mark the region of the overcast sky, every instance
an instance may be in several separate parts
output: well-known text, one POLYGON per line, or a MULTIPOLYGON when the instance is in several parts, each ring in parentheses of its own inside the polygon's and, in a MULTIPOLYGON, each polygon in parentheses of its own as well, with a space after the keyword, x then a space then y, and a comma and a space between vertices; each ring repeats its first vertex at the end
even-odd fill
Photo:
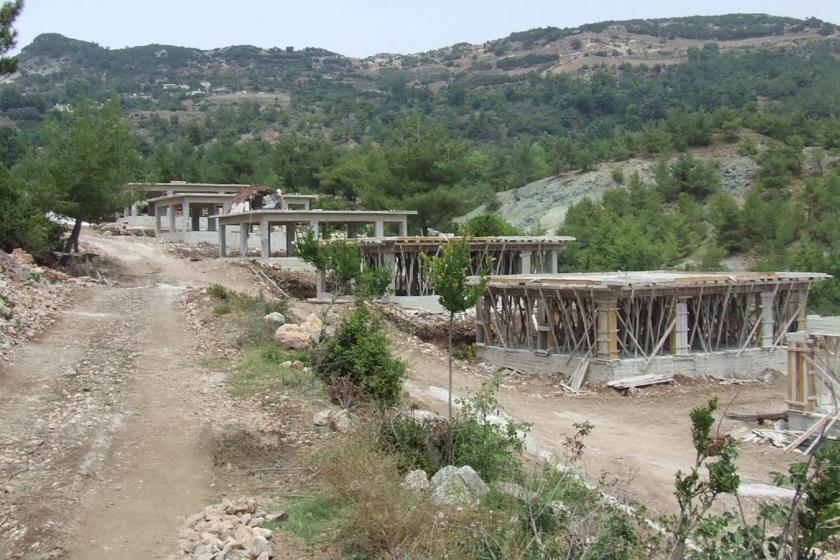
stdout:
POLYGON ((17 25, 19 33, 18 48, 25 46, 40 33, 53 32, 115 48, 155 43, 207 48, 246 44, 268 47, 322 47, 345 55, 362 57, 382 52, 419 52, 462 42, 478 43, 505 36, 512 32, 547 26, 568 27, 597 21, 740 12, 785 15, 803 18, 811 16, 840 24, 840 0, 589 0, 372 0, 364 1, 340 0, 25 0, 26 5, 17 25))

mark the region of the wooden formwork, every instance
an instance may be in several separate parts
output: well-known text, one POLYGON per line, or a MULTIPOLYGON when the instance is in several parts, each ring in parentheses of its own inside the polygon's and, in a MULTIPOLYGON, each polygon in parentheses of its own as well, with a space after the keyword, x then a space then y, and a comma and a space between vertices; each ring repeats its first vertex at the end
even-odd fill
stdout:
POLYGON ((721 274, 616 273, 612 274, 548 275, 494 277, 476 310, 477 341, 486 347, 607 360, 639 358, 649 361, 664 354, 710 353, 731 350, 739 354, 749 347, 772 348, 781 343, 785 333, 796 329, 803 319, 810 284, 825 277, 818 274, 755 274, 734 276, 721 274))

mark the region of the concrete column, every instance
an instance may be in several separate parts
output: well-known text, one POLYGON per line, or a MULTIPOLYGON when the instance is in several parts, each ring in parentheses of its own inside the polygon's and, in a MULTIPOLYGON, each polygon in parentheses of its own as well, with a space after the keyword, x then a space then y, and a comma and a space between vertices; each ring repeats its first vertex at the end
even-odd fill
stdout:
POLYGON ((220 224, 218 229, 219 249, 219 255, 222 259, 227 256, 226 235, 226 225, 220 224))
POLYGON ((133 203, 131 206, 130 210, 131 214, 132 217, 136 217, 138 214, 138 203, 133 203))
POLYGON ((218 218, 211 217, 219 214, 219 207, 214 205, 209 209, 208 213, 207 230, 210 231, 216 231, 217 223, 218 218))
POLYGON ((123 210, 123 216, 126 217, 130 216, 132 215, 131 210, 132 209, 128 206, 125 206, 123 210))
POLYGON ((223 213, 225 214, 230 213, 231 205, 231 203, 229 202, 224 202, 222 206, 223 213))
POLYGON ((200 227, 201 207, 192 207, 191 224, 191 231, 200 231, 200 227))
POLYGON ((294 223, 287 223, 282 227, 284 227, 286 240, 286 256, 291 257, 295 255, 295 244, 294 246, 296 228, 294 223))
POLYGON ((309 199, 305 199, 304 204, 303 202, 304 210, 309 211, 310 209, 310 201, 309 199))
POLYGON ((548 252, 548 273, 552 274, 556 274, 558 271, 558 251, 555 249, 550 249, 548 252))
POLYGON ((596 328, 596 358, 604 360, 619 360, 618 341, 617 301, 614 299, 601 299, 596 302, 596 311, 597 315, 596 328))
POLYGON ((761 314, 760 318, 761 324, 758 338, 761 347, 768 348, 772 347, 774 343, 774 311, 773 307, 774 297, 774 293, 769 291, 764 291, 760 293, 759 307, 761 314))
POLYGON ((676 324, 670 336, 671 350, 672 355, 684 355, 690 352, 688 337, 689 337, 688 316, 688 309, 687 298, 681 297, 677 300, 676 311, 676 324))
POLYGON ((320 271, 316 271, 316 297, 321 298, 328 297, 329 295, 327 291, 326 275, 320 271))
POLYGON ((485 305, 483 297, 479 297, 476 301, 475 309, 476 339, 476 345, 483 346, 485 341, 485 327, 484 323, 485 315, 485 305))
POLYGON ((155 207, 155 231, 156 235, 160 234, 162 230, 162 226, 161 221, 163 210, 161 207, 155 207))
POLYGON ((384 237, 384 221, 382 220, 377 220, 375 223, 375 237, 380 238, 384 237))
POLYGON ((168 205, 167 208, 169 227, 170 234, 174 234, 176 231, 176 218, 175 207, 172 205, 168 205))
POLYGON ((240 223, 240 251, 242 257, 246 257, 248 252, 248 239, 250 227, 250 224, 246 223, 240 223))
POLYGON ((190 206, 189 202, 185 200, 182 204, 182 209, 183 231, 185 232, 192 231, 191 227, 190 218, 191 214, 190 213, 190 206))
POLYGON ((407 219, 403 219, 403 220, 399 222, 399 234, 402 238, 408 235, 408 229, 407 219))
POLYGON ((264 260, 270 258, 271 254, 270 240, 271 228, 270 224, 267 219, 263 219, 260 223, 261 252, 261 256, 264 260))
POLYGON ((396 295, 396 262, 395 253, 392 251, 388 251, 383 254, 383 267, 391 273, 391 279, 390 290, 391 294, 396 295))
POLYGON ((358 233, 357 228, 357 224, 355 223, 348 223, 347 226, 347 235, 348 239, 352 239, 357 237, 358 233))
POLYGON ((314 235, 316 239, 320 239, 320 225, 318 220, 311 220, 310 223, 310 228, 314 235))
POLYGON ((531 263, 532 251, 521 251, 520 254, 520 266, 521 274, 531 274, 531 263))

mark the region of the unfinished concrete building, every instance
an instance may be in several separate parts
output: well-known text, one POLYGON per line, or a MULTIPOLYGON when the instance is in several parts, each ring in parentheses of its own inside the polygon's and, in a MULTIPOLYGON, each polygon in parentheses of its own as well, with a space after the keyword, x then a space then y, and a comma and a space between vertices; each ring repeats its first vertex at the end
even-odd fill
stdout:
POLYGON ((820 273, 708 273, 632 272, 492 277, 488 289, 476 306, 477 339, 480 355, 492 362, 525 371, 566 374, 578 388, 584 380, 603 381, 643 374, 669 374, 733 376, 755 375, 767 368, 783 369, 785 365, 784 337, 803 323, 810 285, 829 277, 820 273))
MULTIPOLYGON (((574 238, 561 236, 499 236, 495 237, 476 237, 468 239, 471 257, 470 274, 475 275, 487 267, 495 275, 503 275, 557 272, 559 252, 574 238)), ((447 243, 461 241, 461 237, 376 237, 358 240, 365 266, 385 267, 392 271, 393 283, 393 294, 397 296, 419 296, 434 295, 424 264, 423 255, 438 256, 447 243)))
POLYGON ((803 432, 824 430, 836 436, 840 427, 837 423, 838 407, 836 398, 840 398, 840 365, 838 365, 838 350, 840 350, 840 317, 823 317, 811 315, 806 318, 804 325, 799 331, 786 334, 787 350, 787 368, 788 376, 787 395, 788 421, 790 430, 803 432))
POLYGON ((220 258, 228 256, 229 240, 227 233, 228 228, 234 228, 239 234, 238 244, 240 255, 247 253, 252 233, 256 233, 259 239, 260 253, 263 258, 270 258, 275 252, 294 257, 296 237, 311 229, 318 238, 328 237, 328 228, 341 229, 344 235, 352 238, 356 236, 360 227, 370 227, 375 235, 384 237, 387 226, 396 229, 400 235, 406 235, 409 217, 417 214, 417 211, 315 210, 282 210, 266 208, 218 215, 218 241, 220 258), (284 243, 278 248, 273 236, 276 230, 282 230, 284 243))

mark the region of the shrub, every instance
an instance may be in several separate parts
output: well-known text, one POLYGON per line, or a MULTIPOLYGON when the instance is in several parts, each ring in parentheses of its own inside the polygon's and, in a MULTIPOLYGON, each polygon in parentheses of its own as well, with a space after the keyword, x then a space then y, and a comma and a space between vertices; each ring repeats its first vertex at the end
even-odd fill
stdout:
MULTIPOLYGON (((391 405, 398 401, 405 372, 405 364, 393 357, 382 319, 366 305, 360 304, 351 315, 342 322, 335 336, 326 340, 313 356, 313 363, 318 374, 334 388, 346 389, 347 382, 359 392, 351 397, 354 402, 357 398, 372 398, 385 405, 391 405)), ((351 403, 341 402, 346 405, 351 403)))
POLYGON ((450 463, 457 466, 469 465, 486 481, 516 478, 520 468, 520 456, 524 448, 524 435, 529 427, 513 421, 493 422, 502 415, 500 406, 495 396, 499 381, 487 382, 470 400, 460 400, 461 409, 452 421, 451 428, 447 423, 438 421, 418 422, 397 417, 382 423, 379 433, 379 443, 384 450, 398 457, 397 461, 402 472, 421 468, 431 474, 450 463), (452 432, 452 450, 449 449, 450 428, 452 432))

